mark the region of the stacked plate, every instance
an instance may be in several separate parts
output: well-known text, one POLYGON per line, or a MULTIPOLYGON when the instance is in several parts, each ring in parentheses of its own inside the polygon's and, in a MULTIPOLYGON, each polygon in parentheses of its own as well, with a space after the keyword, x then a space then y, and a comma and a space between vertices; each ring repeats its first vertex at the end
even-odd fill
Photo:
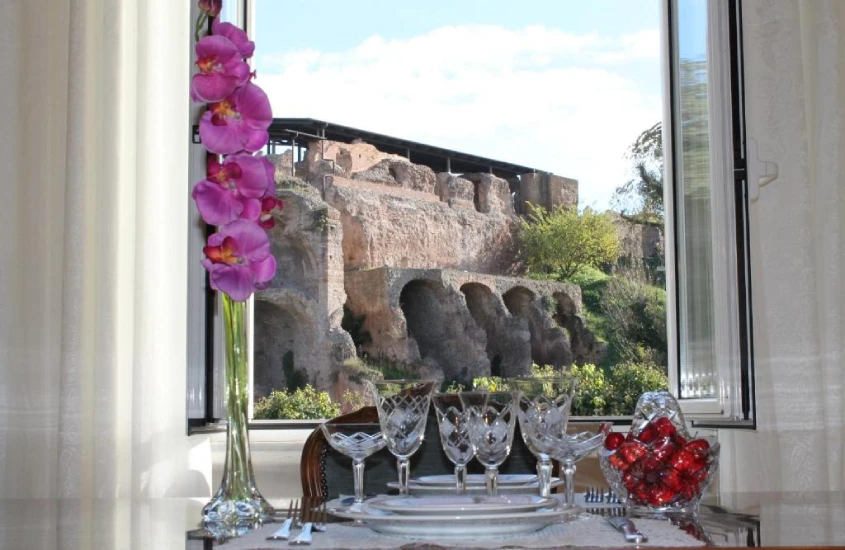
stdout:
MULTIPOLYGON (((418 478, 411 479, 409 483, 409 492, 414 495, 455 494, 455 479, 453 475, 440 475, 422 476, 418 478)), ((538 480, 536 475, 526 474, 502 474, 498 475, 499 490, 500 494, 536 493, 538 489, 538 480)), ((485 474, 468 474, 467 479, 467 494, 486 494, 485 474)), ((564 482, 558 478, 552 478, 551 487, 555 488, 564 482)), ((393 481, 387 484, 389 488, 398 489, 398 482, 393 481)))
POLYGON ((470 495, 392 496, 376 497, 359 506, 343 507, 337 500, 329 503, 329 512, 338 517, 363 523, 376 532, 405 537, 439 539, 485 538, 531 533, 577 514, 577 510, 565 507, 558 499, 526 494, 492 496, 470 495))

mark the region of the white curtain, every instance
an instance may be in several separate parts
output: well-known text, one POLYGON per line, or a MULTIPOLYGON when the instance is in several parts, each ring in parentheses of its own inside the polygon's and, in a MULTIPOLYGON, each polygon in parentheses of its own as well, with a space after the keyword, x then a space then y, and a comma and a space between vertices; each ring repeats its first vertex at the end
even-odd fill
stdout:
MULTIPOLYGON (((758 141, 760 158, 779 164, 779 179, 761 189, 759 199, 751 205, 752 288, 758 424, 757 432, 725 433, 723 489, 746 491, 775 490, 845 490, 845 267, 845 20, 845 3, 841 0, 744 0, 743 6, 748 135, 758 141)), ((808 543, 807 532, 790 532, 787 524, 783 531, 786 540, 808 543)), ((784 517, 807 512, 783 510, 784 517)), ((845 537, 841 523, 835 528, 845 537)))
POLYGON ((186 283, 188 212, 189 98, 191 2, 166 0, 7 0, 0 6, 0 95, 4 102, 0 155, 3 177, 0 186, 0 494, 4 497, 77 498, 201 496, 210 494, 210 452, 207 439, 186 437, 186 283))

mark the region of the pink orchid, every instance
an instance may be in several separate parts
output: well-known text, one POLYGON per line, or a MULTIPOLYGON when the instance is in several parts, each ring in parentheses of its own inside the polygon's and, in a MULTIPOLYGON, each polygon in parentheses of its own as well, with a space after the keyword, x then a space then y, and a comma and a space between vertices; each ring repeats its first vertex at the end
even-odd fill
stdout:
POLYGON ((192 76, 191 96, 194 101, 203 102, 217 102, 221 101, 234 92, 236 88, 245 84, 249 78, 249 67, 240 57, 237 47, 228 38, 221 36, 206 36, 196 44, 197 65, 200 72, 192 76))
POLYGON ((270 136, 267 131, 272 121, 272 113, 269 100, 263 90, 250 81, 238 89, 221 101, 210 104, 209 108, 200 119, 199 128, 200 138, 209 151, 219 154, 229 154, 242 151, 255 152, 265 146, 270 136))
POLYGON ((218 19, 215 19, 212 24, 212 34, 217 35, 224 36, 233 42, 238 49, 242 58, 246 59, 252 57, 255 47, 254 42, 249 39, 245 31, 230 23, 226 22, 222 22, 218 19))
POLYGON ((283 210, 284 202, 274 197, 268 197, 261 199, 261 211, 258 220, 259 225, 266 230, 272 229, 275 225, 275 220, 272 214, 275 209, 283 210))
POLYGON ((203 11, 207 16, 212 17, 217 17, 221 10, 222 6, 222 0, 200 0, 198 4, 201 11, 203 11))
POLYGON ((234 301, 244 301, 257 289, 264 288, 274 276, 277 264, 270 252, 270 244, 267 234, 254 222, 243 220, 237 220, 220 228, 218 232, 209 237, 208 244, 203 251, 206 257, 202 262, 210 274, 211 288, 227 293, 234 301))
POLYGON ((199 212, 206 223, 213 225, 222 225, 241 218, 257 221, 261 212, 261 204, 259 200, 265 195, 268 184, 265 157, 258 158, 246 153, 227 156, 222 165, 215 156, 208 159, 207 178, 196 184, 192 193, 199 212))

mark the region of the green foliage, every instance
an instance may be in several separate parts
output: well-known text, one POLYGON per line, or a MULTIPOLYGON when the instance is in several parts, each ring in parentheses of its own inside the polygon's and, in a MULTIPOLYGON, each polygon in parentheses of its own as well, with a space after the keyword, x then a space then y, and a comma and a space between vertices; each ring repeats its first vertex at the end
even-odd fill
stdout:
POLYGON ((343 393, 341 400, 341 409, 343 413, 347 413, 352 412, 366 406, 374 404, 370 395, 365 392, 348 389, 343 393))
POLYGON ((632 163, 635 177, 616 189, 612 201, 613 205, 630 221, 663 225, 664 206, 663 193, 663 160, 662 123, 658 122, 640 134, 628 150, 626 156, 632 163))
POLYGON ((667 357, 666 312, 666 293, 664 289, 649 285, 641 279, 613 276, 608 280, 600 299, 601 309, 605 318, 604 330, 608 341, 622 360, 639 362, 650 361, 665 365, 667 357))
POLYGON ((315 209, 312 213, 312 228, 318 231, 323 232, 327 231, 330 225, 330 221, 328 208, 324 208, 315 209))
POLYGON ((668 379, 665 367, 661 367, 652 362, 641 363, 625 362, 610 367, 609 378, 610 385, 614 388, 614 397, 611 408, 614 415, 632 415, 639 397, 643 392, 664 390, 668 389, 668 379))
POLYGON ((596 213, 588 209, 581 213, 573 208, 568 209, 559 207, 549 211, 542 207, 529 204, 530 212, 527 218, 521 219, 518 236, 525 262, 531 274, 541 274, 556 280, 566 280, 575 275, 581 266, 597 267, 615 261, 618 255, 619 243, 615 228, 609 216, 596 213))
POLYGON ((378 373, 379 377, 387 380, 394 379, 419 379, 419 368, 414 365, 383 357, 366 357, 359 360, 362 366, 371 372, 378 373))
POLYGON ((555 316, 558 312, 559 303, 557 299, 552 296, 545 295, 541 297, 541 304, 544 310, 551 316, 555 316))
POLYGON ((579 365, 572 366, 570 371, 579 381, 578 388, 571 407, 571 414, 577 416, 588 416, 609 414, 608 401, 612 399, 612 389, 602 369, 592 364, 579 365))
POLYGON ((341 411, 340 405, 333 402, 327 392, 319 392, 309 384, 302 388, 298 388, 291 393, 287 390, 274 391, 267 397, 261 399, 254 405, 254 419, 323 419, 332 418, 339 415, 341 411))

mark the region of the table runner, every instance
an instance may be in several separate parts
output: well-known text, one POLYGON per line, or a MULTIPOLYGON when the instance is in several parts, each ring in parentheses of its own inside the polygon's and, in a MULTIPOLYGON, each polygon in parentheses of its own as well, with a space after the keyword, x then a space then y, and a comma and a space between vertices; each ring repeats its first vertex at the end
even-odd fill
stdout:
MULTIPOLYGON (((545 549, 565 547, 613 547, 636 546, 626 542, 622 534, 611 527, 600 515, 582 514, 579 518, 566 523, 554 524, 532 534, 508 536, 495 539, 461 540, 437 540, 433 538, 409 538, 384 535, 375 532, 366 527, 343 523, 329 524, 327 533, 315 533, 310 548, 322 550, 368 549, 385 550, 389 549, 432 548, 436 547, 469 549, 482 548, 512 549, 516 548, 535 549, 545 549)), ((703 542, 696 539, 667 521, 651 519, 637 518, 636 526, 649 537, 649 542, 638 545, 642 547, 659 547, 663 546, 686 547, 704 546, 703 542)), ((286 541, 268 541, 264 539, 278 529, 279 524, 267 524, 257 531, 227 542, 226 547, 231 550, 255 550, 291 548, 286 541)))

